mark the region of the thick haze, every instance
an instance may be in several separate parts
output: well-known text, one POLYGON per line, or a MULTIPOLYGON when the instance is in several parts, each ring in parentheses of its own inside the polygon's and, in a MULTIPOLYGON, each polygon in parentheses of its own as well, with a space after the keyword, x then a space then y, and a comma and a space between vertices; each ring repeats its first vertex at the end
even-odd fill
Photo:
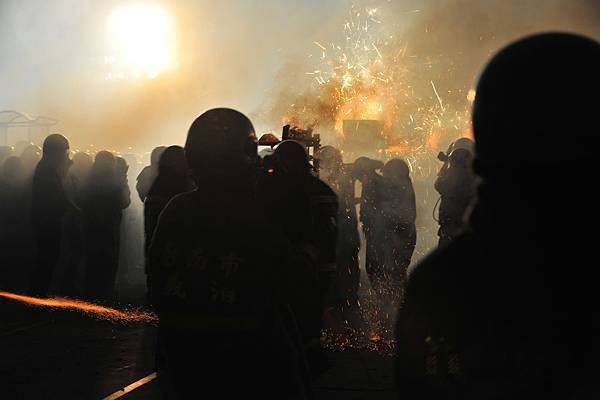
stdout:
POLYGON ((107 54, 107 20, 112 10, 119 5, 140 2, 108 0, 0 0, 0 109, 13 109, 34 115, 51 116, 61 121, 53 130, 66 134, 77 148, 85 148, 92 143, 99 147, 122 150, 129 146, 142 151, 161 143, 182 143, 192 117, 213 106, 236 107, 254 117, 258 130, 279 129, 287 106, 296 101, 295 96, 314 93, 316 81, 305 73, 315 69, 314 61, 320 51, 313 42, 328 44, 344 41, 343 25, 348 16, 351 5, 377 7, 382 32, 392 36, 399 49, 404 46, 411 61, 407 73, 416 97, 425 103, 436 102, 429 82, 434 81, 445 104, 457 110, 465 109, 466 94, 489 55, 509 41, 524 34, 545 30, 564 30, 584 33, 600 39, 600 0, 494 0, 420 0, 375 1, 319 0, 165 1, 157 2, 173 16, 176 29, 175 67, 153 80, 107 80, 104 59, 107 54))

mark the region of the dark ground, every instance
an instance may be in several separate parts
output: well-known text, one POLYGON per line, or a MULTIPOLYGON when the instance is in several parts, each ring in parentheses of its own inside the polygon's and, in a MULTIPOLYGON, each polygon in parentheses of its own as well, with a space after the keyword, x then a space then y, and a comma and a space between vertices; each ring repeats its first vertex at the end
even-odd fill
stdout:
MULTIPOLYGON (((126 325, 100 320, 71 311, 62 311, 33 307, 0 297, 0 398, 12 399, 103 399, 154 372, 154 326, 137 323, 126 325)), ((316 399, 346 399, 350 400, 367 399, 382 400, 395 398, 392 388, 392 358, 364 350, 346 350, 327 353, 335 366, 318 380, 315 386, 316 399)), ((122 399, 160 399, 159 377, 120 397, 122 399)), ((198 389, 201 394, 202 388, 200 379, 198 389)))

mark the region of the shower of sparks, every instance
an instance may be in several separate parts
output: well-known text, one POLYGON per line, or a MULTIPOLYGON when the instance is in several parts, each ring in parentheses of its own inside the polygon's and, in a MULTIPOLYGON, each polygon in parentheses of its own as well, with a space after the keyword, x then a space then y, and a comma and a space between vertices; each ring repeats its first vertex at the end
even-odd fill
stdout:
POLYGON ((283 123, 301 126, 317 126, 321 132, 334 132, 340 142, 344 141, 343 120, 378 120, 383 122, 382 134, 387 144, 380 152, 383 158, 402 157, 411 165, 413 176, 426 178, 435 175, 438 167, 437 154, 451 140, 470 134, 468 125, 470 109, 455 112, 445 103, 433 80, 425 82, 431 91, 427 93, 418 81, 419 72, 425 66, 430 66, 431 61, 421 59, 411 54, 409 43, 396 36, 390 34, 381 9, 352 6, 347 19, 343 25, 344 41, 337 43, 313 42, 319 57, 310 57, 315 67, 306 73, 313 83, 309 92, 301 94, 289 105, 283 119, 283 123))
POLYGON ((133 310, 119 310, 85 301, 74 299, 56 297, 48 298, 41 298, 0 291, 0 296, 9 299, 21 302, 31 306, 45 307, 59 309, 73 310, 94 318, 122 323, 138 322, 145 323, 156 323, 158 320, 157 316, 152 312, 133 310))

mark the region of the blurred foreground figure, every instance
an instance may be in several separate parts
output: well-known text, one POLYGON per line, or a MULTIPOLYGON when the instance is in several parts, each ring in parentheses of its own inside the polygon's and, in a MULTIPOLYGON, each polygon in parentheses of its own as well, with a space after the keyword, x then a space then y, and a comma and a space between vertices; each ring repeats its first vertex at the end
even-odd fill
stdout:
POLYGON ((301 280, 286 262, 289 252, 280 229, 267 223, 258 206, 255 195, 256 163, 256 139, 253 126, 245 116, 235 110, 220 108, 205 112, 194 121, 190 128, 185 146, 186 157, 199 190, 178 195, 170 201, 160 216, 149 251, 149 271, 153 278, 153 301, 159 316, 160 337, 166 354, 166 373, 162 377, 172 379, 178 398, 195 398, 204 393, 218 393, 221 399, 254 398, 305 399, 305 388, 301 373, 301 355, 294 341, 294 332, 283 316, 288 297, 298 293, 296 282, 301 280))
POLYGON ((136 189, 138 193, 139 199, 143 202, 151 188, 153 183, 156 178, 158 174, 159 166, 159 161, 162 154, 166 148, 165 146, 159 146, 152 150, 150 158, 150 165, 143 168, 137 178, 136 189))
POLYGON ((360 277, 358 254, 360 249, 360 241, 358 229, 358 221, 356 209, 354 183, 349 166, 344 166, 341 151, 331 146, 325 146, 320 149, 318 154, 320 170, 320 176, 334 191, 338 195, 339 205, 337 219, 337 227, 338 233, 336 249, 336 272, 331 287, 331 303, 338 315, 337 320, 346 322, 351 328, 360 329, 364 328, 364 322, 360 314, 358 294, 360 277))
MULTIPOLYGON (((180 146, 169 146, 162 154, 158 163, 158 174, 144 201, 144 216, 145 246, 146 252, 150 245, 155 228, 160 214, 170 200, 178 194, 190 191, 194 189, 194 183, 191 178, 190 173, 185 156, 184 149, 180 146)), ((147 276, 147 283, 149 292, 151 292, 151 277, 146 270, 147 276)))
POLYGON ((28 234, 29 213, 27 209, 26 178, 25 169, 20 158, 15 156, 10 156, 2 163, 0 162, 0 252, 3 261, 0 265, 0 283, 1 287, 13 290, 21 290, 25 288, 28 271, 28 266, 24 259, 24 255, 31 251, 31 243, 28 234))
POLYGON ((469 138, 460 138, 450 145, 447 154, 442 153, 437 157, 444 160, 444 164, 440 170, 434 187, 440 195, 439 222, 440 226, 438 232, 440 246, 444 245, 458 235, 465 225, 465 214, 475 195, 475 175, 472 170, 473 152, 474 143, 469 138))
POLYGON ((43 144, 43 154, 35 170, 32 183, 32 219, 35 242, 37 247, 36 264, 30 282, 30 294, 41 296, 47 296, 54 270, 59 260, 61 243, 63 218, 66 212, 74 208, 73 204, 68 200, 64 186, 64 180, 72 161, 68 158, 69 143, 63 135, 53 134, 47 137, 43 144))
POLYGON ((107 151, 99 151, 96 156, 83 190, 82 201, 83 223, 85 235, 86 261, 85 292, 88 298, 99 300, 110 300, 115 298, 115 282, 119 262, 120 226, 122 215, 122 210, 130 205, 130 194, 126 179, 123 179, 123 172, 119 173, 118 164, 113 154, 107 151))
POLYGON ((469 229, 425 259, 411 274, 404 304, 399 313, 397 329, 397 371, 399 398, 444 399, 586 399, 599 397, 598 293, 593 264, 596 259, 598 216, 591 211, 596 208, 597 152, 600 142, 596 120, 597 106, 587 95, 600 91, 600 45, 592 40, 572 35, 555 33, 532 36, 512 44, 501 51, 490 61, 479 79, 473 113, 473 123, 476 145, 475 171, 481 178, 477 202, 470 216, 469 229), (556 151, 555 144, 565 141, 575 144, 567 151, 556 151), (514 147, 514 137, 519 137, 519 147, 514 147), (577 166, 576 173, 565 166, 577 166))
POLYGON ((304 347, 312 373, 316 377, 330 366, 324 355, 320 342, 324 311, 332 306, 330 299, 325 298, 329 291, 331 282, 336 272, 337 215, 338 211, 337 197, 331 188, 313 174, 307 151, 301 143, 287 139, 277 146, 273 155, 266 159, 267 171, 260 176, 258 193, 261 205, 272 221, 283 226, 286 238, 290 241, 299 263, 297 267, 305 271, 308 280, 295 283, 313 293, 307 298, 296 298, 290 302, 297 319, 304 347))

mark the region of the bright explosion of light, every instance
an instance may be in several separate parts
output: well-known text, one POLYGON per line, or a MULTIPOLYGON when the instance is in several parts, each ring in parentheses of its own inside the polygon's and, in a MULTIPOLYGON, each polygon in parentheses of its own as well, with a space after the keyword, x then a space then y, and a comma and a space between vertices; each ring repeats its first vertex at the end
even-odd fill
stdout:
POLYGON ((109 65, 110 71, 107 75, 107 79, 112 79, 129 77, 136 78, 144 77, 152 79, 172 67, 174 54, 174 30, 172 18, 167 11, 158 5, 152 4, 132 4, 120 7, 111 14, 108 21, 108 32, 111 55, 105 57, 105 63, 109 65))

